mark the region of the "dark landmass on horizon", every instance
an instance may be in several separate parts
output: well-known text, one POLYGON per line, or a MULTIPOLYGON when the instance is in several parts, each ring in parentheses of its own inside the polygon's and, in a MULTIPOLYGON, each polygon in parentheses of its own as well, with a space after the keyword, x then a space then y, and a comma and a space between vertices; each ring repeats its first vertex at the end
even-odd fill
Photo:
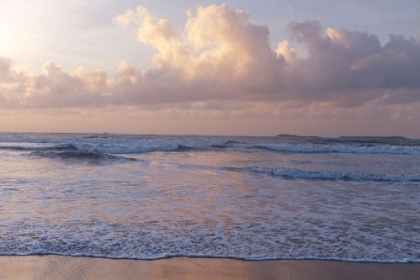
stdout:
MULTIPOLYGON (((409 140, 410 138, 405 137, 401 136, 397 136, 393 135, 395 136, 341 136, 337 138, 340 139, 394 139, 409 140)), ((330 138, 332 137, 313 136, 306 136, 291 134, 280 134, 273 137, 286 138, 330 138)))
POLYGON ((361 138, 378 139, 411 139, 406 137, 400 136, 341 136, 340 139, 354 139, 361 138))
POLYGON ((303 136, 291 134, 280 134, 275 136, 276 137, 292 138, 323 138, 320 136, 303 136))

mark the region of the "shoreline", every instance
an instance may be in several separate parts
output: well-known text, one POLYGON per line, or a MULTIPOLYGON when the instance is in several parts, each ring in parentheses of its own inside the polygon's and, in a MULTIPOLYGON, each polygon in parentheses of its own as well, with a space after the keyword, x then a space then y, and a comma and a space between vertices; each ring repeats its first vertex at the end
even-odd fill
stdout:
POLYGON ((389 261, 362 259, 354 259, 314 258, 267 258, 263 257, 259 258, 258 257, 252 258, 229 256, 196 255, 195 254, 185 255, 180 254, 163 256, 151 258, 122 257, 111 257, 99 255, 89 255, 85 254, 75 255, 71 255, 52 253, 17 254, 9 254, 0 254, 0 258, 7 257, 54 257, 77 258, 102 259, 125 261, 151 261, 149 262, 173 259, 203 259, 228 260, 250 262, 279 261, 309 261, 332 262, 372 264, 420 264, 420 259, 389 260, 389 261))
POLYGON ((327 279, 331 280, 338 279, 350 280, 375 279, 389 280, 394 279, 417 279, 420 274, 420 263, 381 263, 314 260, 260 260, 256 261, 216 258, 194 257, 177 257, 155 260, 112 259, 95 257, 73 257, 49 255, 43 256, 0 256, 0 279, 17 279, 21 280, 32 279, 64 279, 75 280, 84 279, 88 280, 95 279, 227 279, 299 279, 316 280, 327 279))

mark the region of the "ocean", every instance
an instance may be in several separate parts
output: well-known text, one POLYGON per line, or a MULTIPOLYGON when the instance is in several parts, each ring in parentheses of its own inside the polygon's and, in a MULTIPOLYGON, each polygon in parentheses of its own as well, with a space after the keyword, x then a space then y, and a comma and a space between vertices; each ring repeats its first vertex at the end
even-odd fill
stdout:
POLYGON ((420 141, 401 138, 362 138, 276 137, 175 136, 143 135, 0 133, 0 255, 53 255, 140 259, 150 260, 177 256, 227 258, 251 260, 276 259, 304 259, 385 262, 420 262, 420 141))

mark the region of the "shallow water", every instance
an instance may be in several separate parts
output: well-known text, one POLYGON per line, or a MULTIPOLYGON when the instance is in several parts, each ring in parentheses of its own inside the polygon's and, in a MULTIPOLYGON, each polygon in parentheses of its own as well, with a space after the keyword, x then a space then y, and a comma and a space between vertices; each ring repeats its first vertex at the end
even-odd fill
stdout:
POLYGON ((418 207, 420 203, 420 141, 400 139, 366 139, 238 137, 162 136, 65 134, 26 134, 4 133, 0 135, 0 255, 52 254, 79 256, 99 256, 116 258, 154 259, 171 256, 201 256, 252 259, 324 259, 384 262, 420 261, 420 220, 418 207))

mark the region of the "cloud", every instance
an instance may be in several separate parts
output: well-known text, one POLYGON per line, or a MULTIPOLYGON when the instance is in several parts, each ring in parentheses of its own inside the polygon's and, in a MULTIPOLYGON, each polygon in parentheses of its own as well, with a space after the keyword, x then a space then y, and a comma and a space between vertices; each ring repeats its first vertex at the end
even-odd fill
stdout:
POLYGON ((268 27, 254 25, 249 22, 249 15, 242 11, 229 9, 227 5, 218 6, 200 7, 197 11, 197 15, 193 16, 189 13, 183 36, 178 36, 166 20, 153 17, 145 8, 139 7, 136 12, 129 10, 125 15, 121 15, 115 18, 115 22, 125 25, 134 23, 139 25, 138 40, 155 48, 159 53, 155 55, 154 61, 157 68, 171 67, 180 71, 188 77, 205 76, 210 76, 222 77, 226 75, 230 77, 244 76, 244 70, 249 70, 249 64, 261 65, 264 61, 263 57, 268 55, 270 59, 275 59, 274 53, 270 50, 268 38, 268 27))
POLYGON ((12 81, 13 79, 11 68, 12 62, 10 59, 8 59, 0 57, 0 83, 6 83, 12 81))
POLYGON ((350 91, 378 90, 378 96, 389 90, 405 89, 410 90, 417 90, 420 94, 420 79, 420 43, 412 38, 406 39, 402 36, 390 35, 390 41, 382 47, 376 36, 358 32, 351 32, 345 29, 327 29, 325 35, 321 35, 321 26, 319 22, 290 23, 289 29, 293 37, 308 46, 310 56, 297 65, 296 74, 304 74, 300 89, 306 93, 313 92, 318 92, 338 94, 350 91))
POLYGON ((81 68, 72 73, 66 73, 54 62, 45 63, 40 74, 33 74, 18 68, 13 68, 10 59, 0 58, 0 109, 36 108, 72 108, 88 106, 97 107, 112 105, 124 106, 135 105, 206 102, 213 105, 223 101, 271 103, 292 102, 316 103, 336 107, 356 107, 374 101, 386 106, 394 104, 410 104, 420 101, 420 41, 391 34, 388 44, 382 45, 376 36, 363 32, 354 32, 344 29, 327 28, 324 33, 321 23, 316 21, 296 22, 289 24, 290 37, 308 48, 308 57, 300 59, 294 49, 289 48, 287 39, 279 43, 275 51, 271 47, 268 26, 253 24, 249 13, 239 10, 234 10, 225 5, 217 6, 199 7, 195 14, 189 13, 183 32, 177 32, 167 20, 158 18, 142 6, 114 18, 115 23, 123 26, 134 25, 138 27, 137 37, 140 42, 151 46, 156 52, 153 58, 153 68, 140 70, 123 61, 113 76, 101 70, 87 71, 81 68))
POLYGON ((3 74, 7 82, 0 85, 0 98, 3 97, 3 101, 0 105, 0 108, 7 109, 13 109, 22 108, 26 109, 37 108, 50 108, 77 107, 91 105, 100 105, 108 100, 102 95, 107 92, 108 86, 107 73, 100 70, 88 72, 81 68, 70 74, 63 72, 61 67, 52 62, 47 62, 42 68, 42 74, 37 75, 29 73, 23 69, 13 69, 9 67, 3 74))

